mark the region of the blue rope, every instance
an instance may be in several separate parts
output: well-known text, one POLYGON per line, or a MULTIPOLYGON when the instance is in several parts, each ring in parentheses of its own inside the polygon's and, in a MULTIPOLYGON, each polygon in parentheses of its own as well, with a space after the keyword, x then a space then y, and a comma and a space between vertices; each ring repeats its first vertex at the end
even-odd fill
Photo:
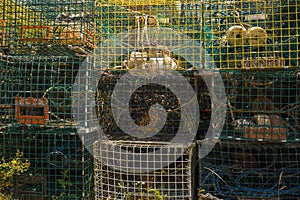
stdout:
POLYGON ((289 184, 294 184, 287 181, 285 174, 289 177, 293 177, 294 181, 296 177, 300 177, 300 170, 296 168, 290 168, 270 169, 270 167, 274 165, 272 164, 264 168, 254 168, 250 170, 246 170, 242 168, 223 165, 221 166, 215 166, 214 168, 210 168, 212 171, 203 176, 201 183, 203 188, 204 189, 210 185, 214 186, 216 194, 225 196, 230 195, 230 196, 235 195, 255 197, 272 197, 280 195, 300 196, 300 184, 289 187, 289 184), (256 185, 258 186, 254 188, 246 185, 242 183, 245 179, 247 182, 247 176, 255 179, 259 178, 261 175, 264 179, 267 177, 269 181, 263 182, 253 182, 249 181, 249 184, 256 185), (233 170, 237 170, 236 172, 228 171, 229 169, 233 170), (234 174, 238 174, 237 176, 234 174))

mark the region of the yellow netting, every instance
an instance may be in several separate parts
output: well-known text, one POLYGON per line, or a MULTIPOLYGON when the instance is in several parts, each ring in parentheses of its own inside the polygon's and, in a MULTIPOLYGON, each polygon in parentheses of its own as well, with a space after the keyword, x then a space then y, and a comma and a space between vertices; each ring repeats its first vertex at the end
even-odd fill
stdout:
POLYGON ((154 5, 166 5, 180 2, 181 1, 167 0, 108 0, 109 3, 114 5, 127 6, 136 6, 145 5, 149 6, 154 5))
POLYGON ((299 45, 298 41, 299 35, 299 1, 293 0, 286 0, 282 1, 278 0, 244 0, 234 1, 212 0, 208 0, 203 2, 205 4, 203 12, 204 37, 207 55, 206 60, 211 63, 215 68, 228 69, 279 69, 299 66, 298 56, 299 52, 299 45))
MULTIPOLYGON (((13 35, 18 38, 14 38, 14 39, 21 38, 21 27, 31 25, 35 25, 38 23, 37 19, 40 19, 40 13, 34 12, 29 9, 20 3, 17 3, 13 1, 0 0, 0 10, 1 18, 0 16, 1 26, 1 46, 5 46, 8 42, 12 42, 12 38, 7 38, 11 35, 13 35)), ((26 32, 27 35, 32 35, 35 31, 32 29, 26 32)))

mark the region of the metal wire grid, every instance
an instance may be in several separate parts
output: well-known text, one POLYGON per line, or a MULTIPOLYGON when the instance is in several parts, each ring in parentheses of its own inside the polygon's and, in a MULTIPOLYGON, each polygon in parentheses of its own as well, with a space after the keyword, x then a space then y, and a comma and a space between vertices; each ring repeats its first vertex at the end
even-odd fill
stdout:
MULTIPOLYGON (((135 91, 130 101, 130 114, 139 126, 147 126, 150 122, 150 118, 148 114, 150 108, 149 106, 156 103, 162 105, 169 110, 168 114, 169 116, 166 122, 167 126, 165 126, 164 130, 161 130, 162 134, 156 140, 157 141, 163 140, 161 141, 168 140, 167 141, 177 133, 180 121, 180 107, 178 98, 168 88, 157 85, 153 85, 149 84, 135 91), (164 100, 165 105, 161 104, 164 100)), ((112 96, 114 86, 118 81, 120 77, 116 76, 105 77, 105 75, 102 80, 100 80, 98 85, 99 87, 97 98, 97 106, 98 118, 102 127, 103 127, 105 132, 109 134, 115 138, 120 138, 123 132, 116 123, 111 110, 111 94, 112 96)), ((155 130, 160 122, 156 121, 152 129, 150 126, 149 130, 142 130, 150 133, 155 130)), ((126 106, 121 114, 120 112, 121 117, 123 112, 127 109, 126 106)), ((122 84, 126 85, 126 82, 122 84)), ((156 113, 157 116, 160 113, 156 113)), ((131 140, 135 140, 132 137, 131 140)), ((127 123, 125 121, 124 125, 127 123)))
POLYGON ((158 142, 142 142, 138 141, 134 142, 124 141, 116 141, 100 140, 94 143, 94 152, 95 158, 94 163, 95 185, 95 199, 157 199, 161 198, 170 199, 193 199, 195 194, 193 185, 194 183, 194 156, 195 144, 188 147, 184 145, 178 144, 171 145, 166 143, 158 142), (135 158, 128 160, 128 152, 142 153, 159 151, 156 150, 163 149, 163 152, 168 152, 168 154, 163 154, 155 153, 155 156, 165 157, 167 159, 172 159, 177 156, 177 160, 173 163, 158 170, 154 166, 161 164, 154 161, 147 160, 135 159, 135 158), (146 166, 151 166, 145 171, 137 172, 132 170, 138 170, 139 165, 142 170, 146 166), (187 152, 183 155, 176 153, 184 150, 187 152), (116 150, 116 147, 120 148, 120 152, 116 150), (124 162, 128 162, 128 164, 124 166, 124 162))
MULTIPOLYGON (((190 27, 183 25, 176 21, 172 25, 171 21, 166 24, 159 22, 161 20, 170 18, 160 16, 159 10, 153 10, 153 14, 146 14, 123 8, 115 7, 103 6, 101 10, 109 12, 102 12, 100 18, 100 23, 105 25, 101 29, 104 41, 98 46, 99 57, 97 69, 105 69, 109 68, 118 70, 123 69, 127 70, 132 69, 169 68, 167 69, 185 70, 193 67, 198 69, 202 66, 201 52, 203 52, 199 39, 200 35, 196 36, 192 35, 194 28, 198 27, 198 31, 200 31, 199 23, 194 22, 190 24, 190 27), (115 26, 116 23, 121 25, 115 26)), ((172 10, 168 10, 168 7, 162 7, 160 11, 166 8, 165 13, 172 13, 172 10)))
POLYGON ((18 123, 29 124, 51 125, 51 122, 55 126, 68 126, 73 125, 71 113, 71 91, 74 80, 80 64, 80 61, 73 58, 60 56, 56 57, 28 57, 22 57, 9 57, 1 63, 1 73, 0 108, 1 122, 4 126, 6 125, 18 123), (37 122, 34 120, 43 118, 44 122, 37 122), (42 106, 44 109, 40 110, 42 106))
POLYGON ((73 0, 61 2, 62 1, 10 1, 4 0, 0 2, 1 12, 1 45, 4 55, 41 55, 46 56, 57 55, 86 56, 95 46, 94 23, 93 24, 94 15, 93 17, 94 1, 81 1, 73 0))
MULTIPOLYGON (((299 185, 300 178, 299 171, 299 143, 282 143, 278 144, 270 143, 224 140, 218 142, 212 151, 204 158, 200 161, 200 187, 207 193, 213 194, 222 199, 235 199, 239 198, 246 199, 295 199, 299 197, 300 190, 299 185)), ((199 147, 206 141, 200 141, 199 147)))
MULTIPOLYGON (((97 44, 107 38, 113 39, 113 34, 132 29, 137 27, 135 19, 142 19, 153 14, 158 23, 159 27, 170 27, 188 35, 197 42, 203 37, 206 50, 206 63, 212 63, 217 68, 225 69, 278 68, 297 66, 298 62, 298 1, 289 1, 254 2, 244 1, 236 1, 236 7, 240 16, 245 15, 240 20, 254 27, 258 26, 266 30, 268 35, 265 47, 258 47, 253 43, 249 45, 248 38, 244 45, 238 45, 238 39, 228 37, 228 30, 234 25, 239 25, 231 15, 235 13, 235 8, 231 7, 232 2, 209 1, 205 2, 203 24, 201 24, 201 12, 202 3, 198 1, 189 2, 155 3, 133 3, 125 7, 107 2, 96 2, 95 11, 93 7, 95 2, 51 2, 20 2, 2 1, 2 35, 3 57, 1 79, 1 100, 0 111, 2 124, 17 126, 23 116, 21 110, 19 116, 15 117, 16 107, 23 105, 21 100, 16 103, 16 96, 39 98, 45 96, 49 102, 49 118, 44 116, 45 121, 33 122, 34 116, 40 116, 43 111, 36 109, 33 114, 28 109, 23 112, 31 113, 29 119, 21 123, 28 124, 42 123, 45 127, 69 126, 71 119, 71 111, 69 107, 69 87, 76 72, 79 62, 70 60, 72 56, 85 56, 94 48, 92 40, 99 35, 96 39, 97 44), (34 55, 44 55, 34 61, 29 57, 18 57, 14 55, 34 55), (48 77, 53 77, 54 81, 48 84, 48 77), (217 22, 216 26, 212 27, 211 22, 217 22), (71 57, 56 56, 52 55, 66 55, 71 57), (210 14, 216 10, 217 15, 210 14), (230 40, 235 45, 229 45, 230 40), (201 27, 204 31, 201 36, 201 27), (260 59, 265 57, 269 59, 260 59)), ((247 77, 246 73, 236 74, 231 78, 232 74, 223 75, 227 78, 228 92, 232 98, 232 90, 241 90, 241 100, 237 99, 230 99, 228 121, 223 138, 240 138, 245 131, 235 130, 231 122, 236 122, 244 129, 248 126, 250 130, 244 140, 285 140, 276 136, 269 139, 264 136, 259 136, 257 128, 255 134, 250 134, 252 125, 257 127, 258 116, 256 116, 256 124, 252 122, 254 116, 249 109, 253 104, 244 93, 251 91, 250 96, 257 99, 263 95, 262 102, 263 106, 259 123, 266 128, 279 128, 288 129, 287 140, 298 141, 297 135, 298 129, 298 109, 297 105, 298 79, 288 71, 281 74, 277 72, 275 77, 272 71, 256 73, 253 78, 263 86, 248 85, 248 81, 241 80, 241 85, 235 81, 242 77, 247 77), (281 111, 274 108, 268 109, 270 100, 281 109, 288 109, 281 117, 286 122, 275 127, 267 122, 269 118, 269 113, 277 113, 281 111), (261 93, 252 91, 265 86, 261 93), (271 79, 270 84, 263 84, 267 79, 271 79), (287 100, 282 98, 286 93, 288 97, 287 100), (279 97, 279 101, 273 99, 272 97, 279 97)), ((4 141, 17 141, 12 130, 11 134, 6 135, 4 141)), ((209 106, 203 106, 203 112, 209 113, 209 106)), ((263 135, 270 134, 263 130, 263 135)), ((257 37, 261 40, 265 37, 257 37)), ((204 122, 204 133, 206 127, 204 122)), ((57 177, 62 177, 61 173, 57 177)), ((54 141, 58 142, 57 137, 54 141)), ((243 25, 250 29, 247 25, 243 25)))
POLYGON ((199 1, 185 2, 176 1, 142 2, 131 1, 125 2, 110 2, 100 1, 96 2, 92 1, 48 2, 22 1, 18 2, 2 1, 2 39, 3 53, 11 55, 21 54, 64 55, 86 55, 104 39, 111 37, 113 34, 133 28, 137 28, 137 19, 144 20, 145 16, 149 16, 148 26, 170 27, 183 33, 190 35, 193 40, 199 40, 202 35, 207 51, 206 62, 214 65, 218 68, 230 69, 245 68, 280 68, 297 66, 298 60, 298 1, 293 0, 277 1, 228 1, 224 2, 213 0, 203 2, 199 1))
POLYGON ((97 1, 96 17, 101 25, 97 26, 97 27, 102 34, 102 39, 113 37, 113 33, 125 32, 131 29, 138 29, 138 17, 141 21, 140 26, 144 26, 143 20, 149 17, 148 26, 150 28, 157 27, 171 27, 175 30, 180 31, 184 33, 189 34, 194 38, 200 38, 200 31, 201 27, 199 23, 201 19, 201 1, 195 0, 186 2, 176 1, 118 1, 110 0, 106 1, 97 1))
MULTIPOLYGON (((141 126, 146 126, 150 123, 149 112, 150 106, 157 103, 163 106, 167 111, 167 116, 165 125, 159 133, 152 137, 145 138, 145 141, 163 141, 168 142, 177 134, 180 123, 181 112, 180 107, 180 99, 170 90, 166 87, 158 85, 148 84, 149 85, 144 85, 135 91, 131 96, 129 106, 130 114, 135 123, 141 126)), ((96 105, 97 120, 104 133, 108 138, 116 140, 120 139, 125 140, 142 140, 131 136, 121 130, 113 116, 112 110, 111 99, 116 83, 120 84, 118 80, 127 72, 123 71, 109 70, 103 73, 97 84, 96 99, 96 105)), ((186 73, 188 74, 183 74, 189 84, 191 84, 193 88, 197 93, 198 103, 200 111, 199 130, 198 128, 197 137, 202 138, 205 134, 209 125, 211 106, 209 93, 206 85, 203 79, 200 75, 196 75, 192 73, 186 73)), ((148 130, 142 130, 150 133, 158 126, 154 124, 151 130, 151 126, 148 130)), ((120 115, 125 112, 127 108, 124 108, 120 115)), ((124 126, 126 126, 126 120, 125 119, 124 126)), ((147 79, 151 80, 150 75, 147 79)), ((121 84, 127 84, 126 81, 121 84)), ((183 96, 185 91, 181 92, 183 96)), ((162 79, 167 78, 162 76, 162 79)))
POLYGON ((298 39, 299 25, 298 21, 299 17, 299 1, 293 0, 289 0, 279 1, 275 0, 265 1, 250 1, 246 0, 232 1, 206 0, 203 13, 203 25, 205 45, 207 54, 212 56, 205 62, 212 62, 214 67, 222 69, 243 69, 271 68, 275 69, 287 67, 296 67, 299 65, 298 60, 298 39))
POLYGON ((1 140, 1 155, 8 159, 13 157, 15 153, 18 149, 24 153, 23 157, 29 160, 30 164, 29 171, 18 177, 10 189, 15 198, 26 199, 53 199, 57 198, 80 199, 91 199, 93 194, 93 160, 91 154, 83 147, 82 140, 78 137, 76 128, 53 128, 30 126, 21 125, 15 126, 1 128, 0 134, 1 140))
POLYGON ((1 157, 3 156, 7 159, 13 158, 15 153, 18 149, 24 153, 24 158, 29 160, 30 166, 28 173, 23 174, 13 188, 9 188, 13 193, 16 198, 25 199, 29 198, 34 199, 47 199, 63 197, 73 199, 71 198, 87 199, 92 197, 93 193, 93 161, 90 154, 81 141, 90 137, 87 132, 83 138, 79 138, 72 116, 71 102, 71 89, 81 61, 71 57, 63 56, 52 57, 44 56, 10 56, 1 62, 0 119, 1 126, 0 130, 1 142, 1 157), (29 181, 36 178, 36 181, 29 181))
POLYGON ((222 75, 226 90, 227 98, 227 112, 226 121, 220 138, 225 139, 256 141, 289 142, 299 142, 299 88, 300 84, 299 79, 299 70, 286 70, 284 71, 261 71, 251 72, 247 71, 243 72, 222 72, 222 75))

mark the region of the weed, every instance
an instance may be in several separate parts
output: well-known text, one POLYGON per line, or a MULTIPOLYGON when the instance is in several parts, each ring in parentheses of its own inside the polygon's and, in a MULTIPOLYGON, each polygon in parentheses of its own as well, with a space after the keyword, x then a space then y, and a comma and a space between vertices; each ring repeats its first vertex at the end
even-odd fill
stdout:
POLYGON ((3 157, 1 158, 0 167, 0 195, 1 199, 10 199, 10 198, 8 194, 10 193, 10 189, 13 187, 13 183, 15 178, 28 170, 30 166, 30 162, 26 159, 27 160, 22 159, 23 155, 24 154, 20 151, 18 149, 15 155, 15 156, 12 160, 8 161, 3 157))

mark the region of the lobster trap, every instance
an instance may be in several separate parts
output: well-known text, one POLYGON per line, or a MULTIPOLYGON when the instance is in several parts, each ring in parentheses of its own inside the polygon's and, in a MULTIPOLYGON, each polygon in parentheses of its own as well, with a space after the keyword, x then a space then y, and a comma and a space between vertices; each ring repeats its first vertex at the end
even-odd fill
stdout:
POLYGON ((31 55, 50 56, 57 55, 80 56, 85 56, 95 47, 94 18, 93 12, 94 8, 94 1, 70 1, 66 2, 54 1, 7 1, 5 0, 0 2, 2 10, 1 11, 1 42, 2 54, 3 56, 16 55, 31 55))
POLYGON ((1 72, 0 109, 1 123, 8 124, 13 124, 17 123, 31 125, 49 125, 71 126, 73 123, 71 114, 71 93, 72 85, 75 79, 80 63, 80 61, 73 58, 61 56, 55 57, 42 57, 38 56, 34 57, 20 56, 16 57, 9 57, 1 63, 1 72))
MULTIPOLYGON (((172 28, 172 29, 188 35, 195 40, 199 41, 201 29, 200 20, 201 22, 202 4, 200 0, 193 0, 188 2, 182 1, 157 0, 145 1, 134 1, 112 0, 107 1, 98 1, 95 10, 98 21, 96 23, 97 32, 100 32, 102 36, 100 40, 110 39, 114 38, 117 33, 126 32, 133 30, 144 32, 152 28, 172 28)), ((150 41, 148 42, 152 43, 155 41, 150 41)))
MULTIPOLYGON (((251 142, 227 140, 219 141, 212 151, 200 161, 200 187, 207 193, 213 194, 220 198, 227 199, 294 199, 299 197, 299 148, 298 143, 283 143, 277 144, 266 142, 251 142)), ((200 147, 208 141, 200 141, 199 146, 200 147)))
POLYGON ((16 151, 20 150, 23 154, 24 159, 28 159, 30 163, 29 170, 16 179, 6 190, 11 191, 15 198, 26 199, 49 199, 61 197, 75 199, 91 199, 93 195, 93 158, 89 152, 81 142, 90 135, 86 133, 85 137, 79 138, 76 128, 57 128, 37 126, 16 125, 14 126, 2 126, 0 134, 1 140, 1 157, 5 157, 6 159, 13 158, 16 151))
POLYGON ((223 69, 277 69, 293 67, 298 67, 299 63, 299 47, 298 43, 299 21, 299 2, 295 0, 289 0, 279 1, 275 0, 265 1, 260 0, 254 1, 243 0, 233 1, 206 0, 204 4, 203 19, 203 37, 206 48, 207 57, 206 62, 212 62, 213 67, 223 69))
MULTIPOLYGON (((182 105, 180 99, 170 89, 163 85, 155 84, 145 84, 133 92, 129 101, 129 107, 122 108, 119 113, 119 118, 114 117, 112 100, 114 91, 114 89, 124 73, 125 72, 117 72, 113 70, 103 74, 98 83, 96 98, 96 108, 97 118, 104 133, 111 139, 135 140, 139 137, 133 137, 123 129, 130 128, 130 120, 125 117, 127 109, 128 109, 135 124, 139 126, 141 131, 147 133, 148 131, 150 137, 152 132, 158 129, 160 121, 158 121, 163 119, 159 110, 151 110, 151 107, 160 104, 167 112, 166 121, 159 133, 152 137, 145 138, 145 141, 169 141, 178 134, 181 121, 182 112, 180 108, 182 105), (118 125, 118 121, 122 121, 123 131, 118 125)), ((199 97, 203 101, 197 101, 197 103, 201 112, 200 120, 201 130, 199 128, 199 134, 204 133, 205 126, 208 122, 210 110, 210 100, 206 86, 199 87, 200 85, 205 83, 201 76, 187 75, 185 77, 189 84, 193 85, 194 88, 199 91, 199 97), (204 102, 206 98, 208 102, 204 102)), ((121 80, 121 84, 126 85, 131 80, 121 80)), ((145 80, 156 80, 149 76, 144 76, 145 80)), ((189 130, 185 130, 180 134, 185 134, 189 132, 189 130)), ((179 87, 185 86, 178 83, 176 86, 179 87)), ((161 81, 166 78, 165 76, 161 76, 161 81)), ((182 91, 180 95, 184 95, 186 91, 182 91)), ((192 116, 190 124, 195 120, 192 116)), ((172 79, 175 77, 169 76, 168 78, 172 79)), ((190 128, 196 125, 192 123, 190 128)), ((125 97, 128 93, 124 93, 125 97)), ((133 78, 133 80, 138 77, 133 78)))
POLYGON ((133 142, 125 141, 117 141, 99 140, 94 143, 94 154, 95 158, 94 162, 95 184, 95 199, 105 199, 109 198, 118 199, 157 199, 161 198, 172 199, 195 199, 194 179, 195 171, 194 161, 195 157, 195 144, 188 147, 182 144, 175 144, 159 142, 149 142, 137 141, 133 142), (167 161, 171 161, 175 161, 164 165, 167 161), (151 160, 156 157, 160 159, 156 160, 151 160), (144 160, 142 154, 146 155, 144 160), (131 157, 131 155, 140 155, 136 156, 131 157), (151 157, 145 154, 151 154, 151 157), (178 152, 186 152, 183 154, 178 152))
POLYGON ((226 90, 227 98, 227 108, 226 121, 221 138, 226 139, 255 141, 290 142, 299 142, 299 115, 298 103, 299 99, 299 72, 296 70, 284 70, 286 71, 244 72, 222 72, 222 75, 226 90))
POLYGON ((83 143, 89 136, 88 132, 80 138, 72 116, 72 111, 71 90, 81 61, 74 57, 64 56, 51 57, 45 56, 9 56, 1 61, 0 106, 0 121, 1 125, 0 132, 0 140, 1 156, 9 160, 13 158, 16 151, 20 150, 23 154, 24 159, 28 159, 30 166, 27 172, 18 177, 7 189, 12 192, 14 198, 25 199, 49 199, 58 197, 88 199, 92 197, 93 193, 93 160, 91 154, 85 147, 83 143))

